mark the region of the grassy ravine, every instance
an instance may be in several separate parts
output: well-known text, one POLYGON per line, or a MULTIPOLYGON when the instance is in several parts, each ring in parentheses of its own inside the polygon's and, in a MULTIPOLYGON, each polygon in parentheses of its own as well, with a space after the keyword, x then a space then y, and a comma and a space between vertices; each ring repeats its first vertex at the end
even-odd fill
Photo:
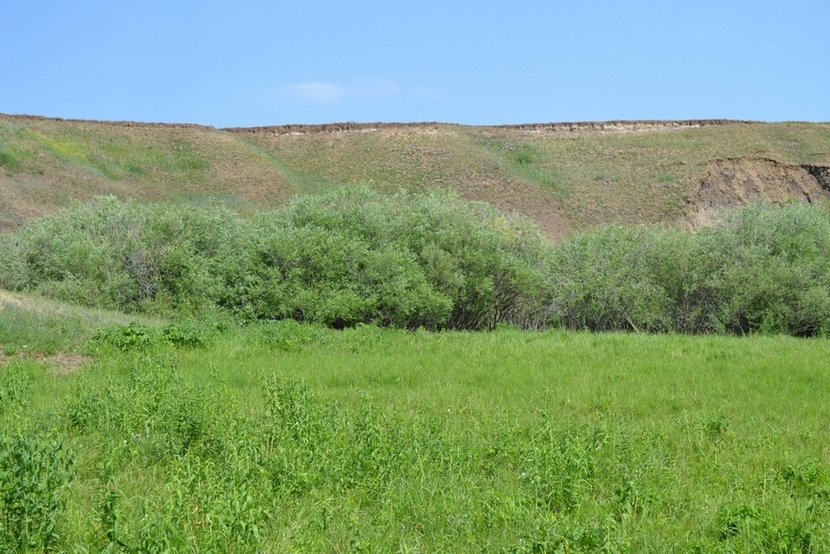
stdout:
POLYGON ((67 206, 72 199, 87 201, 99 195, 200 204, 212 198, 242 212, 279 206, 292 195, 314 193, 370 180, 391 191, 451 188, 467 199, 486 201, 507 212, 517 212, 534 220, 549 237, 559 239, 569 231, 592 228, 600 224, 672 223, 687 220, 711 160, 736 158, 771 159, 786 164, 830 164, 830 123, 739 123, 670 130, 657 128, 636 132, 606 132, 586 131, 530 133, 519 129, 449 125, 382 126, 365 132, 276 134, 265 129, 237 133, 209 127, 53 120, 0 115, 0 231, 67 206))
MULTIPOLYGON (((13 334, 0 309, 0 340, 7 354, 0 367, 0 551, 157 552, 830 552, 830 433, 827 402, 830 343, 826 339, 524 332, 506 328, 490 333, 437 333, 382 330, 368 325, 339 332, 288 321, 239 327, 199 324, 111 326, 84 345, 94 359, 75 373, 59 374, 18 350, 40 332, 38 323, 24 319, 13 334)), ((92 336, 72 321, 78 336, 92 336)))

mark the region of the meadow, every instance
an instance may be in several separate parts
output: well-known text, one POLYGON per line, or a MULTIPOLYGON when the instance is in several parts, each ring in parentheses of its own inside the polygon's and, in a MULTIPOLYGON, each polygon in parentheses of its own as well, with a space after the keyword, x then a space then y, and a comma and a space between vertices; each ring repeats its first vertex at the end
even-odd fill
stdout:
POLYGON ((6 361, 1 367, 0 543, 5 551, 258 552, 820 552, 830 551, 830 434, 826 398, 830 381, 826 366, 830 345, 825 339, 587 333, 556 330, 535 333, 506 327, 486 333, 409 331, 364 326, 338 331, 288 320, 242 326, 196 323, 111 325, 86 335, 87 363, 68 372, 28 354, 41 331, 42 312, 10 336, 7 325, 0 326, 6 361))

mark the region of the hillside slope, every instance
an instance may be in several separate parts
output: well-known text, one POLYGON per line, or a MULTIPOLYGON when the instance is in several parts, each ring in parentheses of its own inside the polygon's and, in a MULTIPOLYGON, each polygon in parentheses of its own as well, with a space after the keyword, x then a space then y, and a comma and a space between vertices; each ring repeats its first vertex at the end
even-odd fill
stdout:
POLYGON ((794 199, 811 202, 830 201, 830 124, 711 121, 577 123, 480 127, 440 124, 353 124, 267 127, 221 130, 206 126, 58 120, 37 117, 0 115, 0 229, 13 229, 32 217, 50 213, 76 199, 84 201, 101 194, 189 203, 218 201, 243 212, 279 205, 292 195, 311 193, 366 180, 388 190, 452 187, 465 198, 481 200, 532 217, 553 240, 570 231, 605 223, 680 222, 692 226, 708 222, 720 206, 737 206, 755 196, 778 202, 794 199))

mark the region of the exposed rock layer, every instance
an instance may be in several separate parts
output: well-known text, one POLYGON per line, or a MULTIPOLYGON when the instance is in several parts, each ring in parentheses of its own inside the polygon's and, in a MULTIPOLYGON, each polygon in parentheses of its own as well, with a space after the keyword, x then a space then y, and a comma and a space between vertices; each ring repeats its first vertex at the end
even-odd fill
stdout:
POLYGON ((821 202, 830 203, 830 166, 784 164, 772 159, 760 158, 715 159, 709 163, 709 171, 702 181, 697 195, 693 202, 691 224, 696 227, 710 223, 716 219, 718 211, 723 208, 736 208, 756 199, 781 204, 791 201, 807 203, 821 202))

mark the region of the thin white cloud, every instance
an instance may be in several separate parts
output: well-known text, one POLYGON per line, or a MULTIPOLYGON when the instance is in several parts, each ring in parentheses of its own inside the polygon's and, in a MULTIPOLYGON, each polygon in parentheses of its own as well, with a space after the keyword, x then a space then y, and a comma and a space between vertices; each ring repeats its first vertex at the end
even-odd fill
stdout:
POLYGON ((440 100, 446 98, 446 93, 436 88, 421 86, 422 87, 417 87, 408 92, 408 97, 412 99, 429 100, 440 100))
POLYGON ((383 78, 354 78, 346 84, 324 81, 311 81, 288 84, 282 87, 282 94, 299 100, 328 104, 336 103, 349 98, 380 98, 392 96, 398 93, 402 88, 394 81, 383 78))
POLYGON ((284 87, 283 94, 297 99, 323 103, 334 103, 348 96, 348 90, 344 87, 335 83, 320 81, 312 81, 308 82, 294 83, 284 87))

